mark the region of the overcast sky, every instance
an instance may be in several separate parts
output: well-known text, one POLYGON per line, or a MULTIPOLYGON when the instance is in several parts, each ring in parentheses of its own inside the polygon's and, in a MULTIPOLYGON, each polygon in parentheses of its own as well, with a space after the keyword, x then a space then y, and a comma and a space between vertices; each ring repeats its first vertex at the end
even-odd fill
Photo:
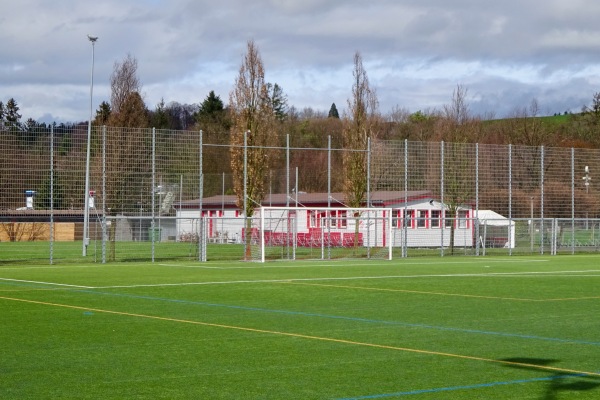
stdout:
POLYGON ((596 0, 416 0, 124 0, 17 0, 3 3, 0 18, 0 102, 14 97, 20 107, 23 120, 71 122, 87 121, 90 113, 90 74, 93 48, 85 35, 99 36, 95 48, 93 108, 95 112, 101 102, 110 100, 109 78, 115 62, 124 60, 128 53, 138 59, 138 72, 147 106, 153 110, 158 102, 201 103, 212 89, 226 104, 249 39, 256 41, 264 63, 267 81, 281 85, 290 105, 300 110, 307 106, 326 113, 334 102, 342 113, 351 94, 353 54, 360 51, 372 87, 376 88, 382 113, 387 114, 397 107, 411 111, 439 109, 451 101, 453 90, 459 85, 467 89, 468 102, 473 113, 501 117, 513 114, 515 109, 528 107, 535 98, 543 115, 580 111, 600 88, 600 2, 596 0))

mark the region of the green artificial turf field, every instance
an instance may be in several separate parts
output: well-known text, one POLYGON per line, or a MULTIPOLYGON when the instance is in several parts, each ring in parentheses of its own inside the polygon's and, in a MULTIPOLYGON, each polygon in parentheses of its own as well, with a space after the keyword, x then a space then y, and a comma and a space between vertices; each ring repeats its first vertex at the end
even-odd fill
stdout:
POLYGON ((44 265, 9 263, 0 265, 0 399, 461 399, 596 399, 600 397, 600 257, 589 255, 567 256, 411 258, 388 261, 274 262, 263 264, 235 262, 180 262, 44 265))

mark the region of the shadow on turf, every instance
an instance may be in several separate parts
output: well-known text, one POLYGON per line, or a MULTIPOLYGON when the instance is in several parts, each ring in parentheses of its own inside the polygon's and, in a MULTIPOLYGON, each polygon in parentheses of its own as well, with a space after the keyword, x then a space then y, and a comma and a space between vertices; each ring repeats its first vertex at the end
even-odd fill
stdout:
MULTIPOLYGON (((589 391, 596 389, 600 386, 600 378, 584 374, 551 374, 546 379, 542 379, 548 382, 546 390, 540 400, 558 400, 560 392, 589 391)), ((514 368, 541 371, 534 366, 547 367, 559 361, 554 359, 521 358, 509 358, 500 360, 509 363, 515 363, 507 366, 514 368)))

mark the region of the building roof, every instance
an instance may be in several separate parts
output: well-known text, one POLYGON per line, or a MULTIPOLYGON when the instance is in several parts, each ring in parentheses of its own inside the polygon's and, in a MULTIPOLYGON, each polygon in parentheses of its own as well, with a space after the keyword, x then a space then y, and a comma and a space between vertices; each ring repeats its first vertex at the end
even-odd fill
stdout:
MULTIPOLYGON (((55 222, 81 222, 84 218, 84 210, 53 210, 27 209, 22 210, 0 210, 0 222, 49 222, 51 215, 55 222)), ((102 210, 94 210, 89 212, 90 218, 95 218, 97 214, 102 214, 102 210)))
MULTIPOLYGON (((332 207, 346 207, 347 201, 346 195, 341 192, 335 192, 331 193, 330 200, 327 193, 310 193, 300 192, 297 197, 293 192, 289 197, 285 194, 267 194, 261 203, 262 206, 295 206, 297 201, 299 206, 307 206, 324 207, 328 205, 328 199, 332 207)), ((429 198, 431 197, 431 191, 376 191, 370 193, 371 206, 376 207, 384 207, 390 204, 402 203, 406 200, 411 201, 429 198)), ((208 197, 202 199, 202 207, 205 209, 237 208, 237 195, 217 195, 208 197)), ((197 209, 199 206, 199 199, 195 199, 172 204, 177 209, 197 209)))
POLYGON ((514 225, 514 221, 509 221, 509 219, 491 210, 478 210, 478 220, 481 225, 498 226, 505 226, 514 225))

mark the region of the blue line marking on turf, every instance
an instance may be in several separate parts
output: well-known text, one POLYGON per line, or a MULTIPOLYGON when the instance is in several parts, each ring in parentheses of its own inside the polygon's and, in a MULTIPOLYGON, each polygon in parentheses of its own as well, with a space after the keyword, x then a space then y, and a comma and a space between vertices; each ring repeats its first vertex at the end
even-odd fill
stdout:
POLYGON ((421 394, 446 392, 464 390, 492 387, 506 385, 522 384, 536 382, 551 381, 561 379, 587 376, 584 374, 572 374, 566 375, 516 380, 512 381, 496 382, 459 386, 414 390, 403 392, 370 395, 346 398, 340 398, 335 400, 356 400, 379 399, 394 397, 398 397, 421 394))
POLYGON ((163 298, 150 296, 119 293, 102 292, 91 290, 75 290, 81 292, 147 300, 170 302, 176 303, 233 309, 248 311, 312 317, 376 324, 391 325, 407 327, 431 329, 436 330, 487 335, 536 340, 549 341, 561 343, 600 346, 600 342, 566 339, 509 333, 460 328, 456 328, 404 322, 380 320, 356 317, 352 317, 295 311, 267 309, 263 308, 221 304, 177 299, 163 298))
MULTIPOLYGON (((104 292, 90 289, 88 290, 79 289, 70 291, 73 292, 120 297, 185 304, 212 307, 216 307, 249 311, 311 317, 377 324, 389 325, 445 331, 486 335, 536 340, 556 342, 559 343, 589 345, 594 346, 600 346, 600 342, 570 339, 566 339, 520 334, 451 327, 438 326, 423 324, 394 321, 379 320, 366 318, 332 315, 297 311, 279 310, 234 305, 230 305, 187 300, 155 297, 154 296, 138 295, 123 293, 104 292)), ((7 284, 13 286, 22 286, 30 287, 35 286, 30 283, 2 282, 0 280, 0 284, 7 284)))

